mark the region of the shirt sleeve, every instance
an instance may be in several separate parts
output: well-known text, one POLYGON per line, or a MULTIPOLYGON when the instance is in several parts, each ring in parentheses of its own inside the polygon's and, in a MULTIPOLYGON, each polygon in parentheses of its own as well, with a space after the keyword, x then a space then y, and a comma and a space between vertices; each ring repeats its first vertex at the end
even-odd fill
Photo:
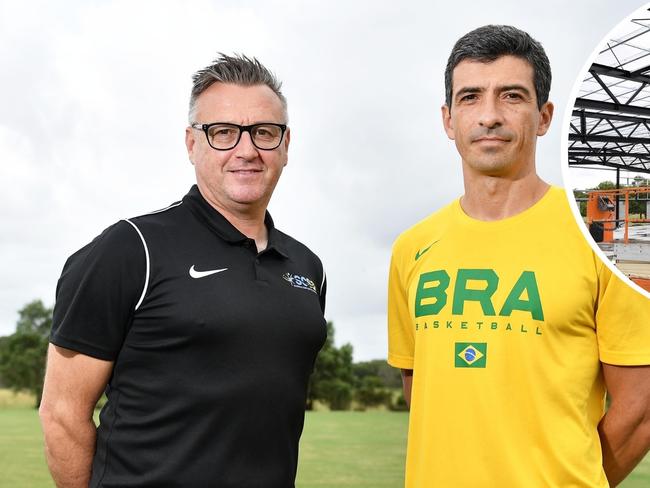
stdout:
POLYGON ((407 289, 400 276, 399 261, 394 248, 389 270, 388 291, 388 363, 392 366, 403 369, 413 369, 415 341, 411 318, 408 309, 407 289))
POLYGON ((146 276, 146 258, 143 244, 135 229, 128 222, 120 221, 107 229, 87 245, 71 256, 65 264, 57 286, 50 343, 104 360, 115 360, 120 350, 133 318, 135 308, 143 292, 146 276))
POLYGON ((600 361, 604 363, 623 366, 644 365, 650 364, 650 300, 624 282, 607 267, 603 264, 599 274, 599 289, 596 314, 596 329, 598 341, 600 361))

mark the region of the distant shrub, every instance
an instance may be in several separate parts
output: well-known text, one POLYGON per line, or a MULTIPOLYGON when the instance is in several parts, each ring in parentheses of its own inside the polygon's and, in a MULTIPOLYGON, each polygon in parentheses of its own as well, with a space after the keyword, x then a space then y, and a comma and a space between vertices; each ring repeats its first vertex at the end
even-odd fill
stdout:
POLYGON ((391 404, 390 410, 394 411, 409 411, 408 406, 404 397, 403 393, 400 393, 391 404))
POLYGON ((392 399, 392 395, 391 391, 384 387, 382 380, 378 377, 374 376, 364 376, 355 392, 355 399, 362 407, 374 407, 382 405, 390 406, 392 399))

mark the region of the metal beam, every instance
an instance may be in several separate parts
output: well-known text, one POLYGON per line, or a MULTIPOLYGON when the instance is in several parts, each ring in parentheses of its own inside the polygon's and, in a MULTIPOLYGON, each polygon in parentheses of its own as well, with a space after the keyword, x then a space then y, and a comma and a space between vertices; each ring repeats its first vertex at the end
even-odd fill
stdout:
MULTIPOLYGON (((650 31, 650 28, 649 28, 642 24, 642 27, 645 27, 645 30, 642 30, 636 31, 621 39, 617 40, 615 44, 611 45, 607 42, 607 46, 609 46, 598 54, 602 54, 608 51, 612 51, 613 54, 613 48, 614 48, 620 45, 628 43, 628 42, 645 34, 650 31)), ((638 23, 637 20, 645 20, 643 19, 632 19, 632 23, 638 23)))
POLYGON ((621 163, 615 163, 599 161, 595 161, 583 159, 572 161, 569 158, 569 166, 579 167, 582 166, 605 166, 609 168, 618 168, 630 171, 641 173, 645 173, 650 174, 650 168, 638 167, 620 164, 621 163))
POLYGON ((592 69, 590 72, 595 80, 596 80, 601 87, 615 104, 619 104, 620 102, 619 101, 606 84, 602 81, 600 77, 596 71, 592 69))
POLYGON ((626 163, 617 161, 612 158, 603 158, 598 156, 577 154, 569 154, 569 161, 571 165, 579 165, 583 164, 588 165, 602 165, 614 167, 618 167, 632 171, 650 171, 650 168, 644 162, 626 164, 626 163), (590 158, 598 158, 596 159, 588 159, 590 158))
POLYGON ((618 156, 626 157, 642 159, 646 160, 650 160, 650 153, 628 153, 621 151, 604 149, 592 148, 583 148, 575 147, 569 150, 569 154, 580 155, 590 155, 606 157, 620 157, 618 156))
MULTIPOLYGON (((618 219, 620 218, 620 196, 616 194, 615 199, 615 218, 618 219)), ((616 190, 620 189, 620 169, 618 166, 616 169, 616 190)), ((615 224, 617 228, 618 226, 618 222, 615 224)), ((627 232, 626 234, 626 240, 627 238, 627 232)))
POLYGON ((611 135, 613 130, 618 136, 623 137, 632 137, 637 128, 643 123, 642 119, 637 122, 624 123, 620 125, 614 125, 610 119, 600 119, 606 121, 610 127, 608 128, 604 128, 596 132, 593 128, 588 133, 588 135, 611 135), (630 127, 634 127, 635 128, 624 135, 620 133, 621 130, 629 129, 630 127))
POLYGON ((635 92, 628 100, 625 105, 629 105, 636 97, 636 96, 648 85, 644 82, 640 84, 638 89, 635 92))
POLYGON ((593 142, 612 143, 635 144, 650 144, 650 137, 621 137, 617 136, 595 135, 586 135, 570 133, 569 138, 570 141, 580 141, 593 142))
POLYGON ((584 117, 588 119, 590 118, 595 119, 604 119, 627 122, 637 122, 650 121, 650 117, 648 118, 637 117, 621 115, 617 114, 612 114, 592 112, 588 112, 583 110, 573 110, 572 115, 574 117, 581 117, 582 113, 584 113, 584 117))
POLYGON ((641 74, 637 72, 632 72, 619 68, 612 67, 596 63, 593 63, 589 71, 615 78, 643 83, 650 83, 650 76, 641 74))
POLYGON ((650 118, 650 108, 621 104, 617 104, 609 102, 600 101, 583 98, 577 98, 574 105, 575 108, 579 108, 599 110, 605 110, 620 113, 640 115, 650 118))

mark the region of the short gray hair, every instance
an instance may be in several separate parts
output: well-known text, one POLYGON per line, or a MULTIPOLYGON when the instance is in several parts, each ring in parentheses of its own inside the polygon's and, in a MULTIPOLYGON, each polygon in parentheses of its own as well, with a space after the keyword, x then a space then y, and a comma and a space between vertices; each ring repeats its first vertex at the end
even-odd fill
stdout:
POLYGON ((538 108, 541 108, 548 101, 551 84, 551 70, 548 58, 541 44, 525 32, 512 26, 504 25, 487 25, 478 28, 466 34, 457 41, 453 48, 448 60, 445 72, 445 85, 446 105, 451 108, 453 87, 452 82, 453 70, 461 61, 468 59, 487 63, 495 61, 499 57, 510 55, 518 57, 528 62, 533 69, 533 80, 535 88, 538 108))
POLYGON ((219 52, 219 57, 210 65, 197 71, 192 77, 193 83, 189 105, 189 122, 193 124, 196 111, 196 102, 199 96, 214 83, 224 83, 245 86, 265 85, 271 89, 278 97, 282 105, 285 118, 287 120, 287 101, 281 90, 282 84, 271 71, 266 68, 256 57, 250 58, 244 55, 235 54, 231 56, 219 52))

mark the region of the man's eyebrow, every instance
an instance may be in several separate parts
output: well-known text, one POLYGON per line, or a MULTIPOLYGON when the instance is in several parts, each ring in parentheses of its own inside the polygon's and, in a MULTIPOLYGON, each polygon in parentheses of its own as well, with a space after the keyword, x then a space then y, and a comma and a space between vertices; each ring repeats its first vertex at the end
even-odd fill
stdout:
MULTIPOLYGON (((504 85, 497 87, 498 92, 504 92, 513 90, 522 92, 528 97, 532 96, 531 92, 526 86, 519 84, 511 84, 507 85, 504 85)), ((477 86, 468 86, 462 88, 455 94, 454 98, 457 99, 462 96, 466 94, 481 93, 485 89, 477 86)))
POLYGON ((531 96, 531 92, 530 91, 526 86, 518 84, 511 84, 509 85, 504 85, 498 88, 500 93, 501 92, 515 90, 523 92, 526 96, 531 96))
POLYGON ((454 98, 458 99, 460 97, 466 94, 479 93, 483 91, 484 91, 484 89, 479 87, 467 86, 469 87, 465 87, 461 88, 458 92, 457 91, 454 98))

